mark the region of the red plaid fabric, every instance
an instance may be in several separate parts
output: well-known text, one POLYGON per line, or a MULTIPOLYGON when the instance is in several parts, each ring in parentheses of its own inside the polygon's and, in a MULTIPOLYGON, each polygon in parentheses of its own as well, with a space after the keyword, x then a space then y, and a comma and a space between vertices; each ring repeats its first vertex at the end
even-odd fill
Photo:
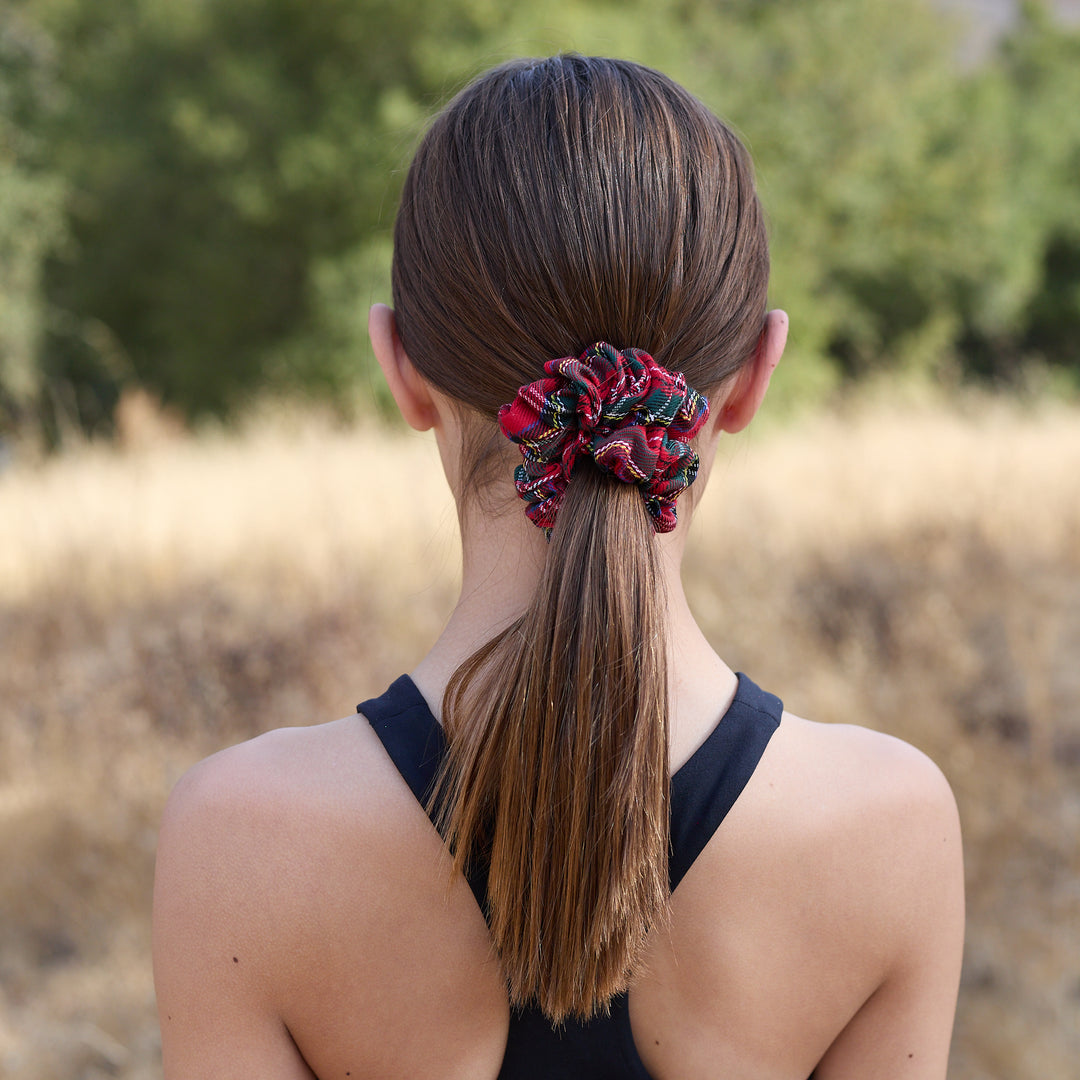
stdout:
POLYGON ((600 341, 578 356, 550 360, 544 367, 547 377, 521 387, 513 402, 500 408, 498 418, 503 433, 521 447, 522 463, 515 469, 515 484, 531 521, 550 535, 578 454, 587 453, 599 467, 625 482, 639 485, 656 532, 670 532, 676 525, 675 499, 695 479, 699 465, 698 455, 688 444, 709 415, 707 399, 686 385, 684 376, 661 367, 649 354, 637 349, 618 350, 600 341))

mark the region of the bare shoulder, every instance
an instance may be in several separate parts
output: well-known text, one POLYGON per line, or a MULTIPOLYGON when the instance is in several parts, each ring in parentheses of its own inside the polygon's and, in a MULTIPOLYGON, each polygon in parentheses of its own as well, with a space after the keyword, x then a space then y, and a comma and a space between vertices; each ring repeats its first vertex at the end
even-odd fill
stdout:
POLYGON ((887 781, 885 791, 895 795, 902 791, 919 792, 951 801, 951 790, 940 769, 925 753, 899 738, 867 727, 848 724, 813 721, 785 712, 781 728, 792 751, 800 754, 817 768, 828 770, 857 787, 860 778, 881 793, 881 781, 887 781))
POLYGON ((727 1028, 752 1033, 759 1045, 776 1045, 790 1075, 813 1074, 821 1080, 939 1080, 944 1074, 959 977, 963 934, 963 874, 958 817, 950 786, 928 756, 899 739, 860 727, 812 722, 786 713, 745 790, 672 900, 695 930, 675 938, 682 970, 689 971, 696 986, 707 985, 727 1028), (743 972, 737 985, 730 973, 743 972))
POLYGON ((166 804, 161 835, 167 843, 175 838, 216 843, 245 838, 249 830, 261 831, 277 822, 276 839, 281 842, 291 830, 304 834, 311 841, 318 839, 309 832, 324 812, 343 810, 342 802, 377 805, 399 793, 394 772, 382 758, 370 728, 355 717, 310 727, 277 729, 219 752, 193 766, 177 783, 166 804))
POLYGON ((315 883, 337 863, 336 881, 350 870, 338 857, 345 846, 355 852, 357 860, 377 858, 380 838, 394 820, 393 803, 403 800, 373 749, 365 745, 366 724, 339 721, 309 728, 279 729, 215 754, 191 768, 176 785, 167 802, 159 834, 154 897, 155 962, 162 972, 175 973, 183 957, 193 955, 235 964, 250 971, 253 957, 259 957, 259 982, 269 986, 274 943, 282 939, 281 931, 320 895, 315 883), (184 954, 176 945, 196 941, 198 950, 184 954))
POLYGON ((812 722, 787 713, 760 766, 761 775, 748 792, 746 811, 757 811, 751 818, 771 837, 774 848, 800 866, 807 889, 819 888, 828 902, 863 912, 865 919, 881 918, 876 931, 908 925, 913 908, 940 892, 941 882, 953 883, 962 877, 960 829, 954 794, 940 769, 926 754, 896 737, 858 726, 812 722))
POLYGON ((899 738, 864 727, 844 724, 818 723, 785 713, 770 766, 784 779, 786 790, 805 800, 806 820, 831 827, 851 827, 860 832, 888 833, 893 839, 892 848, 908 843, 913 849, 927 851, 927 842, 934 837, 942 844, 958 842, 960 828, 952 790, 941 770, 926 754, 899 738))
POLYGON ((394 885, 393 865, 400 864, 413 836, 436 843, 421 809, 362 718, 349 718, 313 727, 279 729, 220 752, 195 765, 181 778, 168 799, 160 829, 155 887, 155 924, 163 929, 185 922, 203 924, 200 939, 204 946, 224 934, 246 942, 270 964, 273 958, 271 943, 283 940, 295 944, 298 932, 340 892, 353 895, 355 910, 363 914, 364 880, 377 870, 387 890, 394 885))
POLYGON ((788 793, 787 814, 797 806, 796 826, 776 832, 790 839, 781 864, 801 891, 808 922, 793 921, 792 948, 813 933, 816 951, 810 959, 824 999, 832 990, 838 1019, 850 1016, 814 1071, 823 1080, 851 1077, 944 1077, 962 956, 964 917, 964 889, 960 826, 955 799, 946 778, 930 758, 902 740, 862 727, 815 723, 785 715, 766 776, 788 793))
POLYGON ((346 796, 345 769, 363 772, 362 764, 335 762, 334 748, 355 736, 339 726, 275 731, 212 756, 186 772, 169 797, 160 829, 155 877, 153 932, 154 970, 166 1077, 259 1075, 294 1079, 311 1077, 311 1070, 282 1018, 290 992, 281 980, 282 960, 294 936, 286 931, 304 915, 298 893, 311 893, 328 838, 326 806, 346 796))
MULTIPOLYGON (((423 1040, 405 1038, 441 1002, 448 1026, 461 1021, 458 1013, 485 1015, 506 1007, 499 982, 476 977, 475 956, 486 956, 486 927, 465 882, 450 882, 448 861, 437 833, 363 717, 306 728, 280 729, 217 754, 190 769, 168 800, 160 832, 154 898, 154 967, 167 1076, 293 1076, 333 1075, 343 1054, 356 1075, 423 1075, 428 1068, 423 1040)), ((433 1037, 444 1036, 440 1020, 433 1037)))
POLYGON ((243 910, 241 898, 257 896, 262 908, 285 901, 284 892, 294 891, 296 876, 304 867, 315 867, 328 845, 339 844, 342 823, 348 821, 354 844, 385 820, 385 803, 393 801, 394 789, 376 754, 365 743, 366 724, 338 722, 307 728, 279 729, 220 752, 195 765, 179 780, 166 805, 159 837, 156 900, 160 907, 174 890, 183 893, 216 891, 203 900, 238 901, 225 910, 243 910), (291 873, 281 873, 287 863, 291 873))

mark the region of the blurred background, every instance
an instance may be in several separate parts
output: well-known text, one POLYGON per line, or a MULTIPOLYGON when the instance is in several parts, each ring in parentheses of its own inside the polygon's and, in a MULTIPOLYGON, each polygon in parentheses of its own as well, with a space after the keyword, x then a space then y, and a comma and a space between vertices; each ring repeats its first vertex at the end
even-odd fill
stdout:
POLYGON ((149 910, 157 820, 170 785, 198 757, 271 727, 342 716, 419 659, 456 595, 454 519, 431 442, 396 427, 365 341, 368 304, 389 298, 390 233, 402 176, 427 118, 474 74, 507 57, 570 50, 630 57, 669 72, 736 127, 754 155, 773 242, 772 301, 790 312, 793 336, 761 423, 726 449, 700 510, 686 571, 702 622, 719 652, 806 716, 878 726, 918 744, 941 764, 956 790, 966 835, 969 929, 952 1067, 955 1079, 1075 1080, 1080 1053, 1080 380, 1080 4, 992 0, 553 0, 545 5, 451 0, 0 0, 0 1078, 149 1078, 161 1072, 149 959, 149 910), (373 494, 361 481, 373 472, 391 479, 373 494))

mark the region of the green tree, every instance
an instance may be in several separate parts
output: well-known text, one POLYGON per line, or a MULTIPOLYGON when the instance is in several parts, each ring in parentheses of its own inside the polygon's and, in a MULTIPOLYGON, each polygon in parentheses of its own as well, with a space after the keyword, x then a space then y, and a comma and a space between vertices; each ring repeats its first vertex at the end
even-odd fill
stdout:
POLYGON ((63 184, 45 165, 43 148, 37 134, 43 112, 50 107, 55 91, 55 60, 49 39, 15 8, 0 8, 0 433, 29 415, 42 388, 38 357, 47 312, 40 284, 45 257, 63 238, 62 209, 63 184))
POLYGON ((1013 210, 1022 223, 1016 231, 1031 238, 1025 253, 1026 289, 1016 317, 997 334, 981 325, 975 326, 971 341, 972 361, 991 374, 1000 375, 1012 356, 1032 358, 1069 372, 1074 385, 1080 388, 1080 109, 1080 30, 1056 24, 1044 4, 1024 3, 1021 22, 1004 47, 994 67, 1011 88, 1010 107, 1000 135, 1011 146, 1013 210))
POLYGON ((448 49, 467 49, 482 30, 482 10, 421 0, 234 0, 230 2, 146 0, 54 0, 42 9, 59 47, 68 95, 63 116, 50 133, 59 167, 70 182, 70 256, 50 265, 48 293, 67 317, 50 337, 44 360, 48 377, 90 385, 96 414, 82 416, 90 426, 106 417, 117 385, 128 379, 149 385, 190 414, 226 411, 257 384, 340 390, 356 379, 353 318, 340 310, 347 285, 359 290, 385 273, 384 242, 405 160, 426 113, 446 93, 448 49))

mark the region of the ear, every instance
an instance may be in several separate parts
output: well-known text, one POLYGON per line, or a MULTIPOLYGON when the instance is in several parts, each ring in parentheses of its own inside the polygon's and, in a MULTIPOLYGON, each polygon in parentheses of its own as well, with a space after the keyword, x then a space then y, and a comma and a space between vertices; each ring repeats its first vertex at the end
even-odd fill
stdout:
POLYGON ((405 421, 417 431, 426 431, 435 426, 438 416, 430 387, 413 365, 405 351, 397 331, 394 311, 384 304, 376 304, 370 309, 368 327, 374 353, 393 397, 405 421))
POLYGON ((772 375, 781 358, 786 343, 788 328, 788 315, 783 311, 778 309, 768 312, 754 355, 735 376, 731 388, 720 409, 716 422, 719 430, 735 433, 744 429, 751 421, 762 403, 772 375))

